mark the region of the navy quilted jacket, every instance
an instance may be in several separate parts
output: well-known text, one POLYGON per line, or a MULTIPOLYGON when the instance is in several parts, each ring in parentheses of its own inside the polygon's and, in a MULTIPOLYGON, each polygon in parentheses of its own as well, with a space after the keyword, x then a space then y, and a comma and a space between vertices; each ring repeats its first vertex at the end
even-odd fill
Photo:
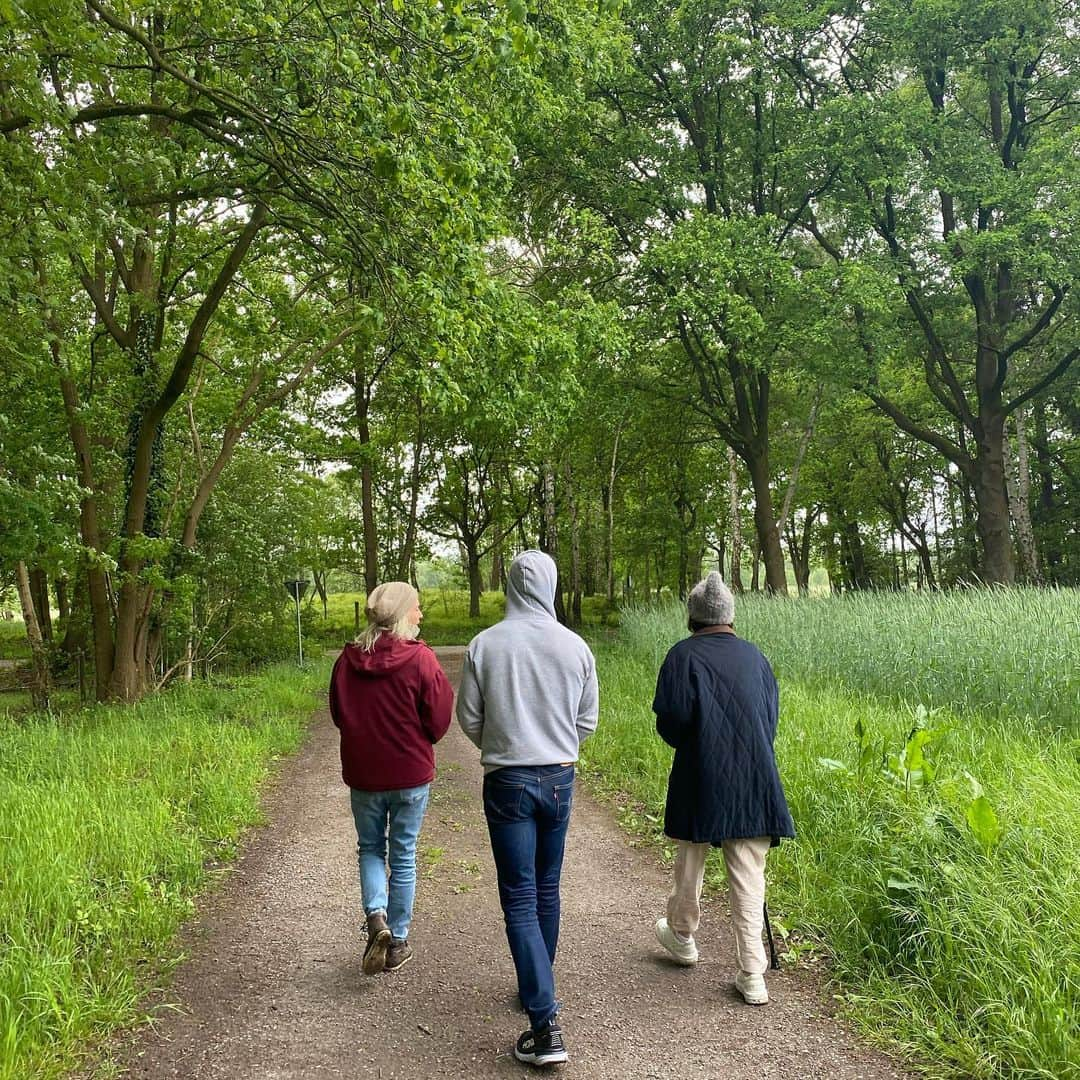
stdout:
POLYGON ((671 838, 719 846, 726 839, 771 836, 775 842, 795 834, 772 748, 778 724, 778 685, 768 661, 754 645, 729 633, 696 634, 677 643, 668 653, 660 670, 654 702, 658 734, 676 750, 668 787, 664 832, 671 838))

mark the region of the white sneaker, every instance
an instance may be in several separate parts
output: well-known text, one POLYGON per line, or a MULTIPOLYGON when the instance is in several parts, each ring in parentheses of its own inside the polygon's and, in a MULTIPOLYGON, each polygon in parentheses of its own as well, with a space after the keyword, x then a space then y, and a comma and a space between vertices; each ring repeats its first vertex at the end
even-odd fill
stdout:
POLYGON ((660 918, 656 923, 654 929, 656 939, 679 964, 688 966, 698 963, 698 950, 693 937, 683 940, 669 926, 666 918, 660 918))
POLYGON ((748 1005, 763 1005, 768 1003, 769 999, 767 988, 763 976, 739 971, 735 979, 735 987, 748 1005))

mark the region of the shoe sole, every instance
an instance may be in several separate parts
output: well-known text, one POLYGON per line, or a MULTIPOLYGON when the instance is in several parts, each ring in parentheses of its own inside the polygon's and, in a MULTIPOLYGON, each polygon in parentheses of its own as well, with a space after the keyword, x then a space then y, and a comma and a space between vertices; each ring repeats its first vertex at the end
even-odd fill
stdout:
POLYGON ((768 1004, 769 1000, 769 996, 767 990, 760 996, 752 995, 747 995, 736 983, 735 987, 736 991, 743 999, 744 1003, 750 1006, 762 1006, 768 1004))
POLYGON ((654 927, 654 936, 669 957, 682 966, 695 966, 698 962, 698 955, 695 953, 692 957, 688 956, 684 956, 674 952, 662 937, 658 928, 654 927))
POLYGON ((383 968, 383 972, 391 972, 399 970, 413 959, 413 955, 409 955, 395 965, 385 964, 383 968))
POLYGON ((547 1055, 537 1055, 523 1054, 515 1048, 514 1053, 515 1058, 520 1062, 542 1067, 547 1065, 564 1063, 568 1061, 568 1053, 564 1051, 547 1055))
POLYGON ((379 932, 369 944, 363 956, 362 969, 365 975, 375 975, 384 970, 387 951, 393 936, 391 930, 387 929, 379 932))

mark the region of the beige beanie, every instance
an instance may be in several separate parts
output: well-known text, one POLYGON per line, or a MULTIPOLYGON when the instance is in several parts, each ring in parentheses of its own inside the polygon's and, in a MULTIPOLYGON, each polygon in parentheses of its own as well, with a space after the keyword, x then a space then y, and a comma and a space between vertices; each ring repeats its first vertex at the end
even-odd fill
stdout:
POLYGON ((378 586, 367 597, 365 612, 368 622, 373 625, 388 629, 394 628, 419 602, 418 593, 409 583, 397 581, 391 581, 378 586))

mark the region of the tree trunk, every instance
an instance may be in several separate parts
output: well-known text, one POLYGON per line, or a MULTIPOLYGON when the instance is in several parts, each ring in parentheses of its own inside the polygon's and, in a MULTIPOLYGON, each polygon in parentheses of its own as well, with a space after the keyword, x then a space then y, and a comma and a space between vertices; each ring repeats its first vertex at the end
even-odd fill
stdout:
POLYGON ((567 620, 562 591, 561 575, 558 571, 559 563, 559 542, 556 517, 556 509, 554 471, 550 462, 545 462, 542 467, 542 514, 543 540, 541 547, 556 563, 558 577, 554 600, 556 616, 559 622, 565 625, 567 620))
POLYGON ((477 540, 471 538, 465 542, 466 561, 470 595, 469 600, 469 618, 480 618, 480 604, 483 586, 477 540))
POLYGON ((1050 513, 1055 509, 1052 462, 1049 450, 1049 440, 1045 404, 1041 401, 1036 401, 1032 408, 1035 425, 1037 471, 1039 475, 1039 494, 1038 505, 1043 512, 1050 513))
POLYGON ((87 634, 88 624, 87 615, 88 593, 81 573, 74 578, 75 583, 68 598, 68 613, 64 623, 64 635, 61 645, 63 652, 73 660, 81 653, 86 653, 88 643, 87 634))
POLYGON ((606 482, 601 484, 601 506, 604 519, 604 527, 603 568, 605 594, 609 604, 613 604, 615 599, 615 573, 613 555, 613 509, 610 485, 606 482))
POLYGON ((936 589, 942 580, 942 571, 941 550, 937 495, 936 476, 930 490, 932 521, 934 533, 934 553, 936 561, 936 582, 932 587, 936 589))
POLYGON ((145 690, 145 643, 140 616, 147 598, 147 587, 129 577, 121 588, 117 607, 114 660, 108 691, 110 699, 128 702, 136 701, 145 690))
POLYGON ((31 696, 33 707, 38 710, 49 711, 51 703, 51 682, 45 645, 37 618, 29 574, 25 563, 20 561, 16 564, 15 581, 32 658, 33 677, 31 684, 31 696))
POLYGON ((738 460, 734 450, 729 446, 727 450, 729 469, 728 486, 731 541, 730 587, 734 593, 741 593, 743 589, 741 574, 742 532, 741 521, 741 494, 738 471, 738 460))
POLYGON ((374 484, 369 417, 370 413, 371 391, 362 362, 358 362, 354 372, 354 399, 357 428, 357 439, 360 446, 361 497, 362 507, 362 525, 364 537, 364 567, 365 589, 368 594, 378 585, 378 541, 376 531, 374 507, 374 484))
POLYGON ((703 578, 702 570, 704 558, 704 548, 700 543, 695 545, 690 554, 688 566, 688 579, 695 584, 703 578))
POLYGON ((113 662, 112 611, 106 575, 100 556, 104 553, 100 527, 90 439, 83 420, 81 407, 74 382, 63 368, 58 342, 54 340, 50 346, 55 363, 61 372, 59 380, 70 437, 75 454, 79 479, 83 493, 80 503, 80 531, 86 550, 95 553, 86 563, 87 589, 90 605, 94 650, 95 694, 98 701, 106 700, 113 662))
POLYGON ((1005 443, 1009 467, 1006 474, 1007 494, 1021 560, 1024 580, 1029 584, 1042 585, 1043 579, 1032 519, 1030 499, 1030 472, 1024 410, 1019 408, 1014 415, 1016 438, 1015 449, 1009 442, 1007 435, 1005 443))
POLYGON ((400 580, 410 580, 407 576, 413 572, 417 531, 418 513, 418 503, 421 485, 422 452, 424 443, 424 435, 422 403, 418 395, 417 400, 417 427, 410 479, 409 507, 404 545, 403 545, 398 575, 400 580))
POLYGON ((621 424, 615 435, 607 481, 602 486, 602 496, 605 519, 605 538, 604 555, 606 578, 607 597, 609 604, 613 604, 615 600, 614 535, 614 490, 617 473, 618 453, 621 431, 621 424))
MULTIPOLYGON (((974 576, 979 574, 979 557, 976 522, 977 516, 977 508, 971 480, 966 471, 960 470, 957 491, 959 502, 961 529, 961 541, 965 562, 974 576)), ((961 445, 966 445, 966 437, 962 424, 960 428, 961 445)))
POLYGON ((493 503, 494 507, 493 524, 494 536, 491 548, 491 564, 489 580, 490 591, 502 590, 505 572, 503 553, 504 539, 504 503, 501 471, 495 468, 492 477, 493 503))
POLYGON ((823 390, 823 385, 819 384, 816 389, 814 398, 793 465, 791 477, 784 498, 779 519, 776 524, 778 534, 782 535, 796 494, 799 474, 802 465, 815 427, 817 415, 823 390))
POLYGON ((854 521, 843 521, 840 530, 841 546, 841 558, 845 564, 845 575, 849 586, 855 590, 864 590, 870 588, 871 583, 866 570, 864 553, 862 540, 858 530, 858 524, 854 521))
POLYGON ((794 519, 790 520, 786 532, 789 551, 798 591, 801 596, 808 596, 810 568, 809 562, 813 522, 817 519, 818 510, 806 510, 801 530, 796 530, 794 519))
POLYGON ((933 565, 931 550, 924 530, 914 543, 922 566, 922 573, 927 588, 934 590, 938 588, 933 565))
POLYGON ((725 568, 727 560, 725 539, 721 531, 715 542, 709 545, 712 549, 716 556, 717 562, 717 569, 721 576, 725 577, 725 568))
POLYGON ((504 589, 505 583, 505 567, 503 554, 500 546, 496 546, 492 552, 492 559, 490 579, 490 591, 500 591, 504 589))
POLYGON ((51 642, 53 635, 52 631, 51 604, 48 576, 41 568, 35 568, 29 571, 29 576, 32 598, 42 639, 46 642, 51 642))
POLYGON ((1057 506, 1054 487, 1054 477, 1045 404, 1042 400, 1036 400, 1032 405, 1038 496, 1032 508, 1034 523, 1038 528, 1043 557, 1042 561, 1053 581, 1056 569, 1061 563, 1061 548, 1057 531, 1052 526, 1057 506))
POLYGON ((326 620, 328 616, 327 573, 328 572, 312 569, 312 577, 315 593, 319 596, 323 610, 323 619, 326 620))
POLYGON ((573 484, 572 470, 568 460, 565 466, 571 533, 571 624, 580 627, 582 594, 581 581, 581 555, 580 528, 577 499, 573 484))
POLYGON ((748 454, 746 460, 755 498, 754 518, 760 554, 764 560, 766 575, 766 588, 768 592, 784 596, 788 594, 785 563, 773 510, 767 450, 760 450, 755 453, 748 454))
POLYGON ((977 439, 974 482, 977 511, 976 526, 982 548, 981 577, 984 584, 1014 584, 1015 571, 1005 473, 1004 450, 1004 433, 1005 415, 999 410, 983 408, 980 416, 982 431, 977 439))

